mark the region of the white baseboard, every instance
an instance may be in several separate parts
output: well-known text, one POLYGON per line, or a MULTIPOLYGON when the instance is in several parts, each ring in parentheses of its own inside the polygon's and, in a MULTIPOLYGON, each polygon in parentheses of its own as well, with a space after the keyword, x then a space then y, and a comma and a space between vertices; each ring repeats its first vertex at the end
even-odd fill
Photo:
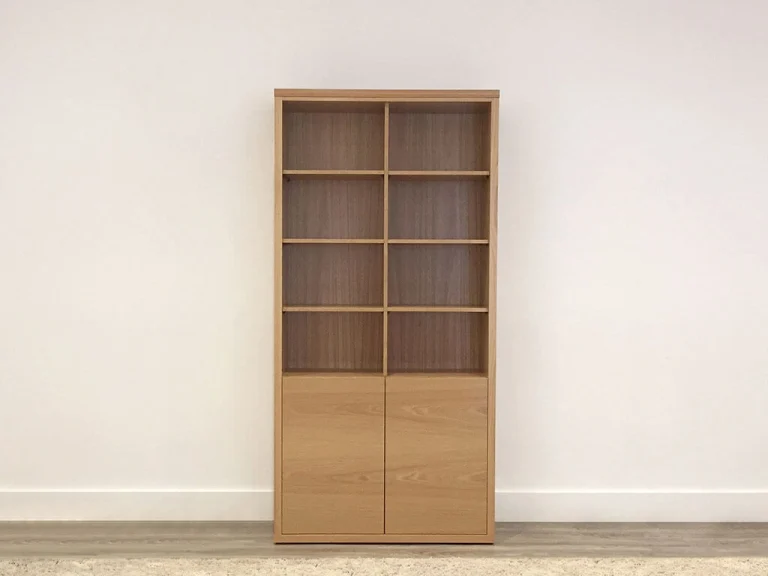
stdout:
POLYGON ((498 521, 515 522, 768 522, 768 490, 754 491, 625 491, 497 491, 496 496, 496 515, 498 521))
MULTIPOLYGON (((501 490, 496 493, 496 516, 498 522, 768 522, 768 491, 515 491, 501 490)), ((104 521, 270 521, 273 515, 273 498, 271 489, 255 490, 0 490, 0 521, 69 520, 104 521)))
POLYGON ((38 490, 0 490, 0 521, 45 520, 119 521, 248 521, 271 520, 273 516, 273 491, 269 489, 259 490, 38 490))

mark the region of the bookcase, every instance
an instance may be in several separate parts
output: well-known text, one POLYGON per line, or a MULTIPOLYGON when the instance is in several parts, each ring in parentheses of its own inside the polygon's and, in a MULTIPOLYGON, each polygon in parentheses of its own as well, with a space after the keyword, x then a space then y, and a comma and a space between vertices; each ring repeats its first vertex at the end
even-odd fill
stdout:
POLYGON ((275 90, 275 542, 443 542, 492 543, 494 535, 496 214, 498 147, 498 91, 275 90))

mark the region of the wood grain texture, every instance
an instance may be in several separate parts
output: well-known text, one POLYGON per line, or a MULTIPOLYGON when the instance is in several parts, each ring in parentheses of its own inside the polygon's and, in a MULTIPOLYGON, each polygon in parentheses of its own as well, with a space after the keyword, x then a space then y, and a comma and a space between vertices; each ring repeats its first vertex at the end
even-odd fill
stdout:
POLYGON ((400 371, 393 373, 387 375, 390 377, 396 377, 400 378, 405 377, 413 379, 417 379, 421 378, 426 379, 443 379, 447 376, 466 377, 486 377, 486 375, 476 372, 457 370, 446 370, 438 372, 421 371, 415 372, 410 372, 400 371))
POLYGON ((486 341, 487 315, 478 313, 423 313, 413 312, 399 313, 389 312, 389 325, 388 372, 392 374, 400 372, 468 372, 485 375, 486 367, 486 341))
POLYGON ((390 239, 387 242, 387 244, 434 244, 438 245, 442 244, 451 245, 471 244, 482 245, 488 245, 490 241, 483 239, 414 239, 410 238, 406 239, 390 239))
POLYGON ((383 239, 384 219, 383 179, 285 179, 283 184, 283 231, 285 238, 350 239, 383 239))
POLYGON ((274 383, 274 484, 275 488, 274 509, 274 529, 277 534, 281 529, 281 502, 280 481, 282 466, 281 452, 282 438, 282 413, 281 409, 283 352, 282 289, 283 258, 282 253, 283 193, 282 164, 283 104, 281 98, 276 98, 274 106, 274 160, 275 168, 274 179, 275 193, 274 216, 274 291, 273 300, 274 346, 274 361, 273 372, 274 383))
POLYGON ((381 534, 384 530, 384 377, 340 377, 310 378, 285 376, 283 383, 283 478, 282 502, 283 519, 282 532, 284 539, 287 534, 381 534))
POLYGON ((390 114, 390 170, 487 170, 489 165, 488 127, 489 117, 488 112, 459 112, 439 113, 433 112, 431 106, 423 112, 410 110, 399 112, 393 107, 390 114))
POLYGON ((483 178, 489 176, 490 172, 487 170, 394 170, 389 172, 392 177, 400 179, 423 180, 437 180, 474 179, 483 178))
POLYGON ((344 377, 359 376, 363 377, 372 376, 385 376, 382 373, 347 370, 342 371, 330 370, 315 370, 310 372, 292 371, 285 373, 285 376, 294 377, 305 377, 310 378, 312 377, 323 378, 331 376, 339 376, 344 377))
POLYGON ((283 175, 294 179, 378 179, 383 175, 383 170, 340 170, 283 170, 283 175))
POLYGON ((488 518, 488 533, 492 535, 495 527, 495 469, 496 405, 496 345, 497 275, 497 234, 498 224, 497 209, 498 187, 498 154, 499 102, 496 98, 491 104, 490 133, 490 174, 488 196, 489 200, 488 205, 489 254, 488 265, 488 301, 489 312, 487 324, 487 370, 489 383, 488 388, 488 504, 489 511, 488 518))
POLYGON ((288 98, 310 98, 345 99, 350 98, 355 99, 376 98, 384 100, 391 99, 396 100, 401 98, 428 99, 465 99, 470 100, 474 98, 490 99, 499 97, 499 90, 382 90, 360 89, 275 89, 274 93, 275 97, 288 98))
POLYGON ((488 312, 488 307, 475 307, 453 306, 390 306, 386 308, 390 312, 434 312, 457 313, 484 313, 488 312))
POLYGON ((359 238, 289 238, 283 238, 283 244, 384 244, 385 240, 381 239, 359 238))
POLYGON ((389 304, 396 306, 486 306, 487 294, 488 247, 480 245, 390 245, 389 250, 389 304))
POLYGON ((362 312, 314 312, 304 313, 283 313, 283 368, 284 372, 351 371, 374 372, 381 373, 383 369, 383 314, 362 312))
POLYGON ((393 534, 486 534, 487 525, 487 378, 447 377, 440 379, 420 379, 388 377, 386 383, 386 532, 393 534))
POLYGON ((275 543, 296 544, 369 544, 387 545, 408 544, 493 544, 493 538, 486 534, 376 534, 350 533, 348 534, 301 534, 285 536, 275 539, 275 543))
MULTIPOLYGON (((498 120, 497 91, 287 91, 276 100, 282 112, 276 122, 275 186, 281 206, 276 206, 276 244, 276 339, 276 456, 275 469, 281 485, 286 462, 278 457, 285 443, 280 437, 285 426, 281 370, 293 378, 306 373, 305 406, 313 410, 311 382, 328 382, 351 375, 415 374, 399 381, 435 386, 445 383, 446 375, 485 375, 495 358, 495 292, 490 285, 490 255, 495 256, 495 200, 498 132, 490 126, 498 120)), ((281 486, 276 486, 275 541, 328 542, 492 542, 493 514, 485 514, 480 528, 470 513, 463 526, 451 525, 450 514, 468 516, 453 504, 435 512, 448 519, 437 532, 416 526, 416 532, 383 534, 386 496, 382 488, 381 528, 366 523, 349 527, 308 496, 294 508, 297 522, 317 522, 309 531, 300 525, 287 537, 281 486), (309 521, 300 513, 308 509, 309 521)), ((448 458, 431 465, 432 451, 422 451, 422 476, 437 486, 435 501, 447 503, 445 479, 463 480, 462 491, 472 484, 448 458)), ((342 500, 350 496, 336 480, 337 459, 332 455, 301 471, 303 475, 321 474, 320 482, 306 481, 303 489, 314 486, 342 500)), ((486 416, 482 497, 493 503, 493 419, 486 416)), ((485 384, 485 410, 493 412, 494 390, 485 384)), ((307 426, 302 415, 293 424, 307 426)), ((441 411, 439 404, 431 408, 433 416, 441 411)), ((453 433, 462 434, 462 424, 453 433)))
POLYGON ((308 170, 379 170, 383 168, 383 133, 384 115, 382 106, 380 112, 289 112, 284 114, 283 159, 283 169, 308 170))
POLYGON ((283 306, 283 312, 312 312, 316 313, 329 312, 384 312, 384 306, 283 306))
POLYGON ((558 557, 576 558, 641 557, 768 557, 768 523, 710 523, 692 524, 670 523, 604 523, 582 524, 560 523, 497 523, 495 545, 373 545, 323 544, 276 546, 273 542, 271 522, 0 522, 0 558, 82 558, 86 557, 139 558, 200 557, 223 558, 278 557, 334 558, 372 557, 376 558, 463 557, 485 558, 558 557))
POLYGON ((288 244, 283 247, 283 295, 284 305, 366 305, 383 306, 383 246, 359 244, 301 245, 288 244))
POLYGON ((379 101, 368 100, 316 98, 310 98, 302 100, 291 97, 289 98, 284 98, 284 112, 289 113, 303 112, 310 113, 373 113, 382 114, 384 103, 379 101))
POLYGON ((486 239, 488 232, 488 184, 486 179, 462 180, 445 179, 437 180, 417 180, 392 178, 389 185, 389 238, 394 239, 486 239))
POLYGON ((480 101, 473 99, 469 99, 462 101, 454 99, 449 101, 429 100, 398 102, 391 102, 391 112, 399 114, 409 113, 426 115, 431 114, 482 114, 488 116, 490 108, 490 101, 480 101))

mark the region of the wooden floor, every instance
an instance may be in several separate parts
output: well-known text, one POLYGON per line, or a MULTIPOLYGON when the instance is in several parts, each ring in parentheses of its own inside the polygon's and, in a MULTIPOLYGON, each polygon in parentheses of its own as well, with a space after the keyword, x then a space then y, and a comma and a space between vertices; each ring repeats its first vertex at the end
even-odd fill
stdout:
POLYGON ((157 522, 135 523, 81 523, 0 523, 0 558, 109 556, 114 557, 278 557, 297 556, 313 558, 363 556, 381 557, 428 556, 515 557, 673 557, 768 556, 768 524, 498 524, 496 546, 480 545, 395 545, 382 546, 360 545, 273 545, 271 538, 271 523, 173 523, 157 522))

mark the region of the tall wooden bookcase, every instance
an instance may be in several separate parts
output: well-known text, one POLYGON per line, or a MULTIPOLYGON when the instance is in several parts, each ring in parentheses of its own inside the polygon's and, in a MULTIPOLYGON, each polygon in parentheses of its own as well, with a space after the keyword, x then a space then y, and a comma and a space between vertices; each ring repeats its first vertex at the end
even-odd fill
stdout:
POLYGON ((495 339, 498 91, 275 90, 275 534, 275 542, 494 542, 495 339))

